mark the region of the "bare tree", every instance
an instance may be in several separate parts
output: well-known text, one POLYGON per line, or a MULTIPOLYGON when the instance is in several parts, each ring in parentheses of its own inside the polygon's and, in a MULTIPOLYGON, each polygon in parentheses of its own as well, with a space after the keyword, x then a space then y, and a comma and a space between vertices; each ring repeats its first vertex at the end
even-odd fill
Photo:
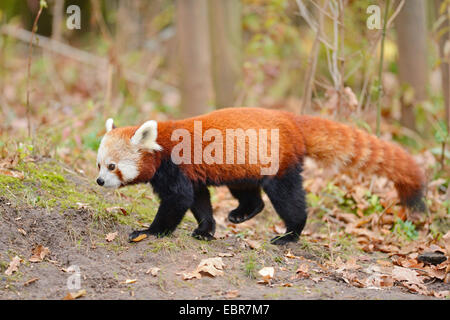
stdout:
POLYGON ((212 86, 211 81, 210 48, 208 18, 208 5, 207 0, 179 0, 176 4, 177 41, 179 50, 181 105, 182 116, 191 116, 200 114, 205 112, 209 109, 208 104, 211 96, 212 86))
POLYGON ((426 5, 425 1, 421 0, 409 0, 406 1, 395 22, 397 33, 397 38, 399 54, 399 58, 398 62, 399 68, 399 77, 402 85, 407 85, 412 89, 414 94, 412 99, 405 95, 402 98, 402 117, 401 121, 403 125, 411 129, 415 129, 415 120, 413 107, 420 101, 426 99, 426 87, 428 83, 427 52, 426 5))
POLYGON ((215 93, 215 105, 220 108, 233 106, 237 96, 237 89, 241 76, 241 56, 242 38, 241 15, 241 5, 240 0, 209 0, 209 10, 211 34, 212 60, 212 70, 213 82, 215 93))
MULTIPOLYGON (((441 61, 440 65, 442 82, 442 89, 444 97, 445 104, 446 116, 447 130, 450 130, 450 80, 449 73, 450 75, 449 53, 445 49, 446 43, 450 43, 449 23, 450 13, 450 9, 447 3, 447 7, 443 15, 446 16, 438 31, 439 39, 439 49, 441 61)), ((439 15, 440 8, 444 5, 445 1, 443 0, 436 0, 435 2, 436 14, 439 15)))
POLYGON ((64 6, 64 0, 54 0, 52 14, 53 14, 52 21, 52 39, 56 40, 57 41, 61 41, 62 39, 63 14, 64 6))

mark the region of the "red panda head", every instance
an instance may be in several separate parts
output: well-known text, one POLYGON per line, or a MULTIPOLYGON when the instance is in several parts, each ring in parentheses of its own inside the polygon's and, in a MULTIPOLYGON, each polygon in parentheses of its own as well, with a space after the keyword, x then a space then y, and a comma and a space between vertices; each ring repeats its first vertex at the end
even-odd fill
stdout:
POLYGON ((136 182, 140 176, 148 176, 140 171, 149 165, 144 163, 144 159, 148 162, 148 158, 156 151, 161 151, 162 147, 156 142, 157 136, 157 122, 152 120, 146 122, 139 127, 130 127, 116 128, 113 123, 113 119, 106 120, 106 134, 102 139, 98 150, 97 159, 97 165, 99 172, 97 179, 98 184, 105 187, 115 188, 136 182))

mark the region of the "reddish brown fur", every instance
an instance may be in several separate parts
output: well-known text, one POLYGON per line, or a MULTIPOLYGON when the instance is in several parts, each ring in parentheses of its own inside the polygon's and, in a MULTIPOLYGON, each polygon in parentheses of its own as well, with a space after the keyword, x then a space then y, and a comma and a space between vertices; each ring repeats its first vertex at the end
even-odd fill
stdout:
MULTIPOLYGON (((220 130, 225 138, 225 129, 269 129, 268 138, 270 138, 270 129, 279 129, 280 148, 279 153, 279 170, 277 175, 281 175, 290 167, 302 161, 305 156, 309 156, 328 165, 338 164, 346 168, 354 168, 365 173, 385 176, 394 182, 400 198, 404 202, 410 198, 418 196, 425 184, 425 177, 423 172, 410 155, 398 146, 381 140, 361 130, 339 123, 328 120, 310 116, 298 116, 284 111, 253 108, 232 108, 223 109, 201 116, 175 121, 159 122, 157 143, 163 147, 163 151, 154 153, 144 152, 140 164, 140 174, 135 182, 147 181, 152 177, 163 159, 171 156, 171 150, 181 141, 171 141, 172 132, 176 129, 182 128, 188 130, 193 137, 194 121, 201 121, 203 132, 212 128, 220 130)), ((179 164, 182 170, 192 181, 212 181, 217 183, 243 179, 261 179, 261 164, 248 164, 248 141, 246 141, 246 164, 179 164)), ((127 127, 113 130, 109 133, 123 138, 130 139, 138 127, 127 127)), ((194 150, 192 137, 191 159, 194 159, 194 150)), ((203 142, 203 149, 212 142, 203 142)), ((224 142, 223 154, 226 155, 224 142)))

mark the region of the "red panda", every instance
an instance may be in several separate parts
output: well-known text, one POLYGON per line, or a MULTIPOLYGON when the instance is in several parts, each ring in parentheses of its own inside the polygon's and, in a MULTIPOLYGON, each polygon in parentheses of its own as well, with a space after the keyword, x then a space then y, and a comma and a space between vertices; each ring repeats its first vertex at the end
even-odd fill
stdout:
POLYGON ((198 222, 198 226, 193 233, 193 237, 209 240, 214 239, 215 225, 208 186, 226 185, 232 194, 239 202, 238 207, 230 212, 228 218, 232 223, 240 223, 253 217, 263 210, 264 203, 261 197, 261 189, 267 194, 274 208, 286 225, 286 234, 271 240, 274 245, 297 241, 305 225, 307 217, 306 210, 305 192, 302 186, 302 164, 305 157, 310 157, 327 165, 338 164, 344 169, 355 169, 361 172, 383 176, 393 181, 402 204, 419 211, 424 211, 423 192, 425 184, 424 173, 411 156, 401 148, 358 129, 339 123, 313 116, 299 116, 285 111, 256 108, 229 108, 182 120, 158 122, 151 120, 139 126, 115 128, 112 118, 106 121, 107 132, 102 139, 98 152, 97 161, 99 172, 97 183, 105 187, 120 187, 125 185, 149 182, 160 199, 160 207, 149 229, 132 232, 129 237, 131 241, 141 235, 165 235, 174 231, 189 208, 198 222), (267 173, 268 168, 276 169, 267 173))

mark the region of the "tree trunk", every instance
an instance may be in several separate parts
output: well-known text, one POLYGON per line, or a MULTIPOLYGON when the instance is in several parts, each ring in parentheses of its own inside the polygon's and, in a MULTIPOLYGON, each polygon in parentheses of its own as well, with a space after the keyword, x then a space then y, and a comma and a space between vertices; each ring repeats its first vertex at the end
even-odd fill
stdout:
MULTIPOLYGON (((440 35, 439 40, 439 52, 441 60, 440 66, 441 72, 442 86, 442 90, 444 98, 445 103, 447 130, 450 130, 450 66, 449 62, 450 57, 448 53, 446 55, 445 48, 445 43, 450 40, 449 26, 449 22, 450 12, 448 12, 449 8, 447 8, 446 12, 442 14, 447 16, 446 20, 441 24, 440 29, 436 31, 440 35)), ((440 16, 439 10, 441 6, 444 2, 443 0, 435 0, 435 7, 436 17, 440 16)))
POLYGON ((212 88, 211 80, 210 49, 208 19, 208 11, 207 0, 178 0, 176 4, 177 34, 177 38, 179 51, 180 69, 181 114, 183 117, 192 116, 204 113, 209 110, 208 102, 210 100, 212 88))
POLYGON ((138 49, 142 46, 143 38, 143 26, 140 13, 141 7, 141 1, 133 0, 134 1, 124 0, 120 0, 117 14, 116 29, 116 45, 120 54, 122 54, 138 49))
POLYGON ((64 0, 54 0, 54 2, 52 14, 53 14, 52 21, 52 39, 59 41, 63 40, 62 39, 63 22, 64 8, 64 0))
POLYGON ((427 57, 427 53, 426 4, 424 0, 407 0, 395 21, 397 32, 397 39, 399 54, 399 58, 398 62, 399 68, 399 76, 401 84, 406 85, 412 89, 414 94, 412 99, 405 97, 402 100, 402 116, 401 121, 403 125, 415 131, 416 125, 415 126, 414 106, 419 102, 426 99, 426 89, 428 82, 427 57))
POLYGON ((234 106, 238 93, 238 86, 241 79, 241 67, 242 59, 241 55, 242 43, 241 6, 240 0, 209 0, 209 10, 211 33, 212 61, 212 70, 213 82, 215 93, 215 103, 218 108, 229 107, 234 106))

